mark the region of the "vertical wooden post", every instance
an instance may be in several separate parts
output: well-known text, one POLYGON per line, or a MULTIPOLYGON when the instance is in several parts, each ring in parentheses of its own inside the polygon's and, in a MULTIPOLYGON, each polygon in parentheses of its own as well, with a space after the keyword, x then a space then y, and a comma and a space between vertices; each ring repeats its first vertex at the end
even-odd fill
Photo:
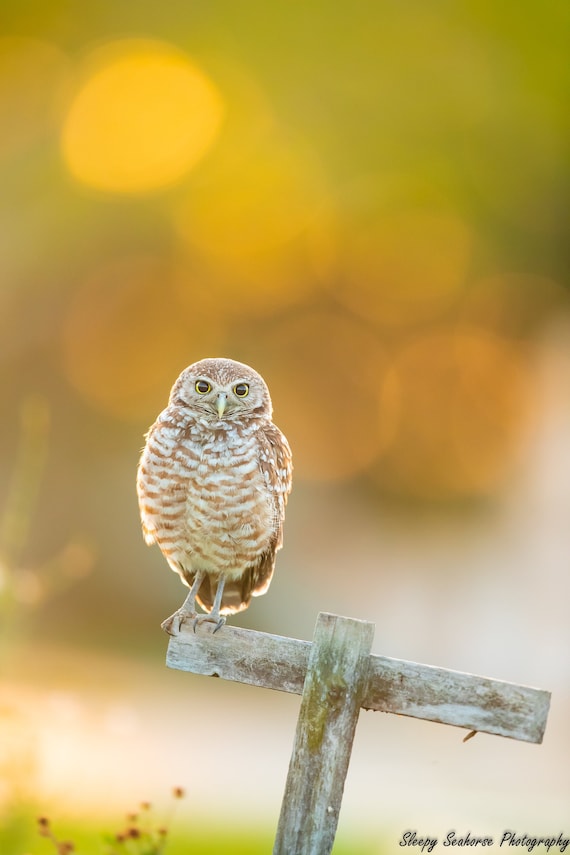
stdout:
POLYGON ((303 690, 301 706, 273 853, 279 855, 327 855, 333 847, 355 730, 368 676, 369 656, 374 633, 374 624, 320 612, 318 617, 303 690))

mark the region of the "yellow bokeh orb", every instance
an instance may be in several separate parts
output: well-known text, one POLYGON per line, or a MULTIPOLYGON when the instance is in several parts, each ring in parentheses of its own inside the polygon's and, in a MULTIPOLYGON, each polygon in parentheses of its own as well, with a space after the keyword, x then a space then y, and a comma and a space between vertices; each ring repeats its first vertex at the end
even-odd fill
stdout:
POLYGON ((78 181, 107 192, 137 194, 150 192, 178 181, 198 162, 212 145, 220 129, 223 113, 223 101, 217 89, 204 72, 188 59, 186 55, 165 43, 142 40, 125 40, 108 45, 91 55, 86 78, 70 105, 63 128, 61 142, 64 159, 71 173, 78 181))
MULTIPOLYGON (((275 125, 261 132, 237 133, 228 127, 215 155, 202 171, 200 177, 175 206, 174 223, 187 254, 189 266, 206 283, 213 312, 220 312, 220 307, 238 317, 259 317, 297 305, 314 293, 320 283, 331 271, 334 258, 334 217, 327 180, 318 157, 303 142, 275 125)), ((182 287, 180 293, 184 305, 190 310, 195 300, 192 287, 188 292, 182 287)))
POLYGON ((453 500, 491 495, 500 489, 515 470, 525 445, 532 418, 533 394, 528 372, 525 347, 515 341, 469 325, 447 324, 411 338, 396 357, 393 367, 400 394, 400 408, 397 434, 386 455, 372 471, 373 478, 387 493, 430 501, 453 500))
POLYGON ((340 281, 336 291, 338 298, 351 310, 383 327, 401 328, 436 319, 457 300, 463 289, 471 257, 472 236, 469 228, 455 213, 442 213, 435 210, 414 209, 392 212, 375 218, 364 224, 354 223, 346 235, 340 281))
POLYGON ((169 388, 176 377, 184 367, 207 354, 220 352, 223 344, 223 325, 218 317, 215 323, 210 323, 197 306, 193 315, 187 317, 173 309, 173 283, 177 273, 169 262, 159 257, 141 254, 109 260, 93 270, 71 297, 63 325, 61 338, 63 371, 68 381, 81 397, 97 410, 120 420, 131 421, 147 420, 166 404, 169 388))
POLYGON ((350 479, 362 473, 384 454, 393 441, 397 429, 399 400, 390 370, 391 359, 380 340, 360 321, 331 309, 320 308, 289 314, 275 323, 259 327, 249 343, 242 345, 239 356, 251 364, 259 365, 270 386, 279 424, 287 436, 294 451, 296 477, 301 480, 330 482, 350 479))

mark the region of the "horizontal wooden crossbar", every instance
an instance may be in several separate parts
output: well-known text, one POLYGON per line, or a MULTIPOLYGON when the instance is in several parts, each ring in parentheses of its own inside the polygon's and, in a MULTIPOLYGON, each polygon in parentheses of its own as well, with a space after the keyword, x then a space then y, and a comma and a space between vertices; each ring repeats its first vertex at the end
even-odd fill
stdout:
MULTIPOLYGON (((361 708, 408 716, 533 743, 542 743, 550 702, 550 692, 461 672, 370 654, 367 685, 361 708)), ((211 624, 198 625, 195 633, 191 624, 185 623, 179 635, 170 639, 166 664, 171 668, 297 694, 302 694, 312 642, 279 636, 231 626, 223 626, 213 635, 211 624)))

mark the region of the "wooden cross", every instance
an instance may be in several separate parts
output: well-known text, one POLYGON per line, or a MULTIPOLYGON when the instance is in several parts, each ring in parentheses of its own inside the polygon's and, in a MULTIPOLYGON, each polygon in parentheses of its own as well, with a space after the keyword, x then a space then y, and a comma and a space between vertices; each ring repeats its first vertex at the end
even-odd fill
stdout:
POLYGON ((213 635, 211 626, 199 625, 194 633, 191 624, 184 624, 179 635, 170 639, 167 656, 168 667, 303 695, 273 853, 277 855, 327 855, 333 847, 347 770, 360 708, 393 713, 535 743, 542 742, 550 703, 550 692, 445 669, 370 654, 375 624, 320 612, 312 643, 225 625, 213 635))

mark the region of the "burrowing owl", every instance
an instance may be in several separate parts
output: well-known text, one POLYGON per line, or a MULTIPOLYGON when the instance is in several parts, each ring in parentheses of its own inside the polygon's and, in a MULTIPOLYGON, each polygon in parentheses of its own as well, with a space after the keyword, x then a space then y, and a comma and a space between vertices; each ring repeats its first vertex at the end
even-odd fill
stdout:
POLYGON ((157 543, 169 564, 191 590, 182 606, 161 625, 170 635, 177 635, 184 620, 214 622, 214 632, 226 620, 220 616, 246 610, 252 597, 266 593, 274 571, 276 552, 281 546, 285 505, 291 488, 292 466, 291 453, 286 438, 271 421, 272 405, 267 385, 261 376, 249 366, 229 359, 212 358, 193 363, 181 373, 172 388, 168 405, 148 432, 138 469, 137 486, 143 531, 147 544, 157 543), (196 599, 208 614, 196 615, 196 599))

